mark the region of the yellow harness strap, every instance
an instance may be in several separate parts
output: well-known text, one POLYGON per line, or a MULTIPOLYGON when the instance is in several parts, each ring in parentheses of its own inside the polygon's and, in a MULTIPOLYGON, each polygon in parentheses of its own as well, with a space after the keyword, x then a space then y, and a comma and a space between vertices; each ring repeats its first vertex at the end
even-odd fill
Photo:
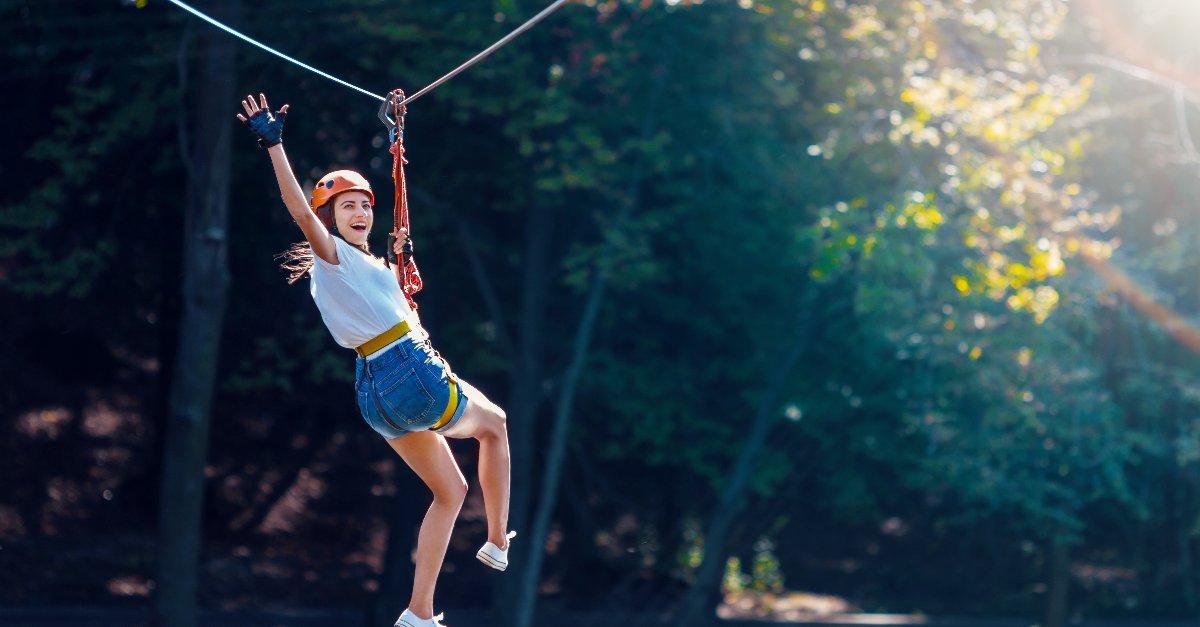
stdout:
MULTIPOLYGON (((412 329, 407 321, 403 321, 355 349, 358 355, 365 358, 404 336, 412 329)), ((444 427, 456 413, 460 400, 459 386, 452 373, 449 378, 449 398, 447 406, 440 418, 431 428, 435 430, 444 427)))
POLYGON ((456 412, 459 402, 459 387, 456 381, 452 378, 449 379, 449 400, 446 408, 439 420, 430 428, 435 431, 445 426, 456 412))
POLYGON ((355 349, 359 356, 365 358, 404 336, 412 329, 406 320, 401 322, 390 329, 372 339, 355 349))

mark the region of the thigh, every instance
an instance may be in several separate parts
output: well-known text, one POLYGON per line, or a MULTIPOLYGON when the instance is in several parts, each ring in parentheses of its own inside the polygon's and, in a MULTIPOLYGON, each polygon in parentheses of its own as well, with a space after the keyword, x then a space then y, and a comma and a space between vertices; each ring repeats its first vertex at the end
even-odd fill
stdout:
POLYGON ((403 460, 435 494, 453 491, 466 485, 466 481, 444 437, 439 434, 427 431, 409 433, 403 437, 388 440, 389 445, 398 453, 403 460))
POLYGON ((504 411, 497 405, 491 401, 476 388, 463 380, 459 379, 458 384, 468 402, 461 417, 447 429, 438 432, 447 437, 459 439, 466 438, 474 438, 489 434, 497 434, 504 428, 506 417, 504 411))

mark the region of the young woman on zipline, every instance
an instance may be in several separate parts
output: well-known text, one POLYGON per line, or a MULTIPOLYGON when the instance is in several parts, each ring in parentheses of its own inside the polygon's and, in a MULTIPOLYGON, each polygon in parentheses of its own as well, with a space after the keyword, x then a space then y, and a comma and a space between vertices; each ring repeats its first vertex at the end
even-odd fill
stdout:
MULTIPOLYGON (((434 616, 433 599, 437 578, 447 550, 451 532, 467 492, 467 483, 444 438, 476 438, 479 443, 479 475, 488 523, 488 540, 476 554, 481 562, 502 572, 507 566, 508 541, 514 534, 507 531, 510 485, 510 453, 503 410, 455 374, 432 347, 396 275, 384 260, 371 255, 367 242, 374 220, 374 196, 368 182, 356 172, 341 169, 322 176, 309 199, 305 198, 280 141, 288 105, 271 114, 264 94, 241 101, 244 112, 236 117, 252 131, 269 154, 284 203, 307 239, 286 254, 284 267, 293 271, 290 283, 307 274, 311 277, 310 291, 324 322, 339 345, 356 350, 356 388, 358 409, 369 426, 382 436, 433 493, 433 500, 420 527, 416 549, 414 586, 408 607, 395 623, 397 627, 442 627, 442 615, 434 616)), ((402 254, 403 239, 395 242, 396 255, 402 254)))

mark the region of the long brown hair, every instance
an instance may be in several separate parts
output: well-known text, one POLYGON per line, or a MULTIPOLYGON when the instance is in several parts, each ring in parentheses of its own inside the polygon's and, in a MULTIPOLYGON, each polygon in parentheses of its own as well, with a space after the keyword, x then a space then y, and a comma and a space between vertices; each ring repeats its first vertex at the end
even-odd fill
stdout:
MULTIPOLYGON (((288 284, 293 284, 310 273, 315 262, 312 248, 309 242, 305 240, 294 244, 287 250, 276 255, 276 259, 282 260, 280 267, 290 273, 287 279, 288 284)), ((331 198, 323 205, 317 208, 315 212, 320 221, 334 237, 338 237, 343 239, 337 229, 333 214, 335 203, 339 194, 331 198)), ((371 255, 368 245, 365 243, 360 246, 350 244, 365 254, 371 255)))

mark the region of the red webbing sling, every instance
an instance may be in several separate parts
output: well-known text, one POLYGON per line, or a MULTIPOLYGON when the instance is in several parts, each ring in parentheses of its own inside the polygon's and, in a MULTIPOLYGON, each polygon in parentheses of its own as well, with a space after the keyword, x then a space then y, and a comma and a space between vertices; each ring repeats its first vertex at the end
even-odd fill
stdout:
POLYGON ((423 288, 421 277, 413 257, 404 168, 407 161, 404 155, 403 134, 403 122, 406 111, 406 105, 401 105, 405 97, 403 90, 397 89, 392 92, 390 100, 396 126, 395 138, 390 148, 393 158, 393 167, 392 171, 395 191, 393 241, 402 241, 402 253, 396 266, 396 273, 398 281, 410 306, 416 311, 417 306, 412 296, 423 288))

